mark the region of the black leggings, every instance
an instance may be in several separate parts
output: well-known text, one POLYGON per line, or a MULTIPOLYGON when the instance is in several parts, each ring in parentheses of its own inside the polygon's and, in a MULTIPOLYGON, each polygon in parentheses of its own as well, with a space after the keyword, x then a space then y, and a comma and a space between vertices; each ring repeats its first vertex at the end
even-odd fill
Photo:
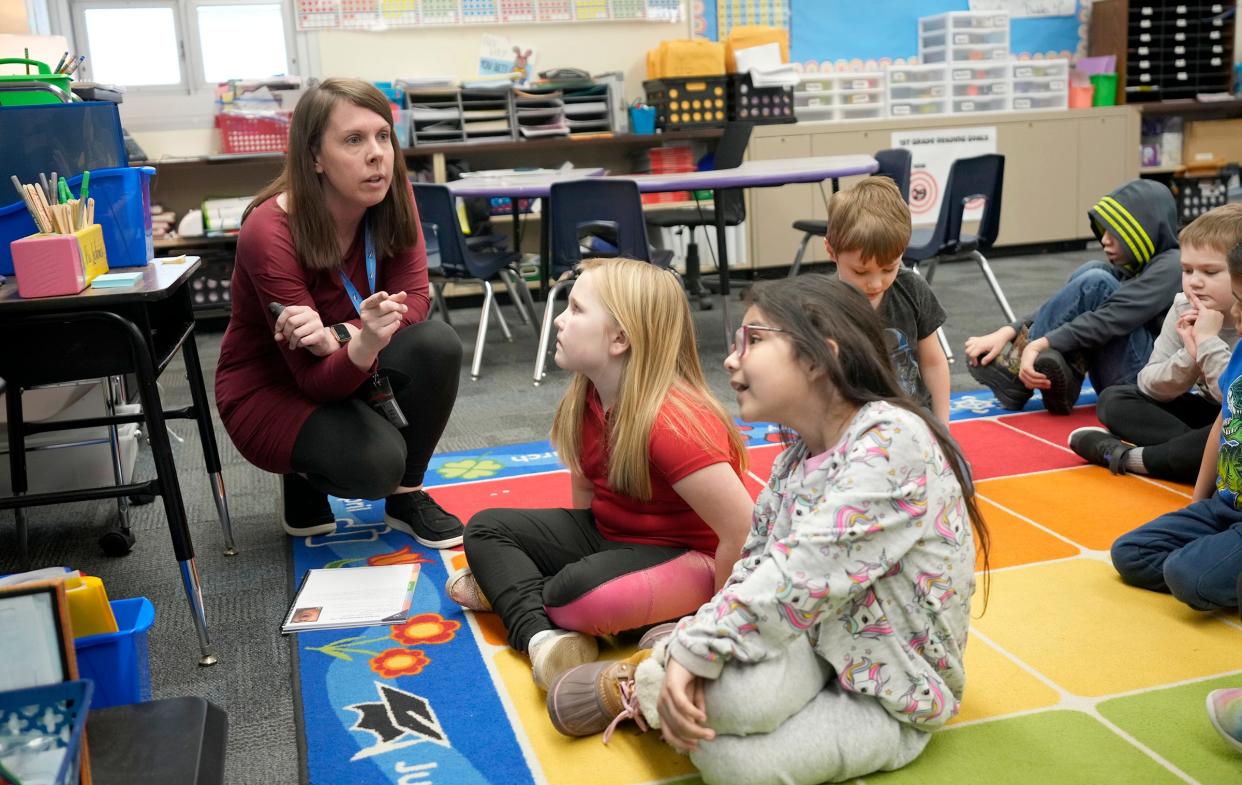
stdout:
POLYGON ((1100 395, 1097 407, 1097 417, 1114 435, 1142 447, 1143 463, 1149 475, 1157 478, 1193 484, 1196 480, 1211 427, 1221 411, 1221 404, 1204 396, 1186 393, 1170 401, 1156 401, 1143 394, 1136 385, 1118 385, 1108 388, 1100 395))
POLYGON ((583 509, 494 509, 478 512, 465 528, 464 544, 467 559, 479 587, 507 628, 510 647, 526 652, 531 637, 540 631, 561 628, 596 634, 611 634, 691 614, 712 595, 714 586, 714 559, 684 548, 620 542, 605 539, 596 528, 591 511, 583 509))
POLYGON ((388 496, 399 486, 413 487, 422 484, 426 468, 448 421, 457 393, 462 354, 461 342, 455 331, 441 321, 425 321, 401 329, 379 356, 379 369, 389 378, 398 402, 410 425, 398 430, 362 400, 362 394, 318 407, 298 432, 292 455, 293 470, 305 476, 318 490, 342 498, 380 499, 388 496))

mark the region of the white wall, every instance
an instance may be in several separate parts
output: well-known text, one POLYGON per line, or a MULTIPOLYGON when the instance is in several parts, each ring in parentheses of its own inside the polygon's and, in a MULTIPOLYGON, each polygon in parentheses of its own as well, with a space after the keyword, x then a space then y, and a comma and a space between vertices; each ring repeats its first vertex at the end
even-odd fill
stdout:
POLYGON ((558 67, 576 67, 592 72, 623 71, 628 95, 631 99, 642 95, 646 51, 665 39, 690 37, 689 20, 680 23, 594 23, 407 29, 378 33, 343 31, 326 31, 313 34, 318 51, 319 70, 321 76, 355 76, 371 80, 382 80, 424 74, 449 74, 465 79, 477 77, 481 37, 485 33, 503 35, 524 48, 533 48, 536 53, 535 71, 558 67))

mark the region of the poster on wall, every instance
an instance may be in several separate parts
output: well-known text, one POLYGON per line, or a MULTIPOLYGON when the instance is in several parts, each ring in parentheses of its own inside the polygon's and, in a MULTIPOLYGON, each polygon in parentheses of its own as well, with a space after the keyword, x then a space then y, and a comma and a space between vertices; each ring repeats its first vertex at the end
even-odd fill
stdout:
MULTIPOLYGON (((901 131, 892 131, 890 147, 909 149, 912 156, 912 167, 910 187, 910 206, 913 225, 918 226, 933 225, 937 219, 950 167, 955 160, 996 152, 996 127, 951 128, 901 131)), ((983 205, 980 199, 978 204, 970 203, 964 215, 966 221, 980 220, 983 205)))
POLYGON ((1076 10, 1076 0, 969 0, 970 10, 987 12, 998 11, 1008 12, 1011 17, 1016 18, 1055 16, 1069 16, 1074 14, 1076 10))

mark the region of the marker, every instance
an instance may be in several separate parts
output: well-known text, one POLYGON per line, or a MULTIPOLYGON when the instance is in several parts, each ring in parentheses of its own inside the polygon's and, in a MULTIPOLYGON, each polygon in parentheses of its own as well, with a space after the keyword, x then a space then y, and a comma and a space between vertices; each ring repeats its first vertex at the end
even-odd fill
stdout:
POLYGON ((64 71, 65 75, 72 75, 86 59, 86 55, 81 55, 64 71))
POLYGON ((62 56, 53 70, 53 74, 59 74, 61 69, 64 65, 66 61, 69 56, 69 52, 67 51, 62 54, 62 56))
POLYGON ((279 317, 281 313, 285 310, 285 306, 279 303, 275 302, 270 302, 268 306, 269 311, 275 316, 279 317))

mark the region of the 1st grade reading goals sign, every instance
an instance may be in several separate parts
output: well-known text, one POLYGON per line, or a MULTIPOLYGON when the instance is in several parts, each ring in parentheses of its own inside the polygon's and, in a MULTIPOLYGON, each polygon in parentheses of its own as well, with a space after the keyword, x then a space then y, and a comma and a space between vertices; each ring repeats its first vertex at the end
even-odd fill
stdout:
MULTIPOLYGON (((891 136, 891 147, 909 149, 912 155, 912 167, 910 189, 910 208, 914 225, 933 225, 937 219, 950 167, 955 160, 996 152, 996 127, 970 127, 899 131, 894 131, 891 136)), ((969 205, 964 217, 966 221, 979 220, 982 212, 982 202, 977 205, 969 205)))

